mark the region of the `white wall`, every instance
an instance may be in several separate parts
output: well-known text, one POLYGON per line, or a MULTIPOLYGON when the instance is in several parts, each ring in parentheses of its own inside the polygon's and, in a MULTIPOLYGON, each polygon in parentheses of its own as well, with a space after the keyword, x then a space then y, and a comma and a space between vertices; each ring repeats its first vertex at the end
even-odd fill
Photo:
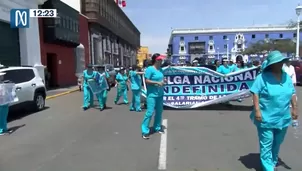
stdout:
MULTIPOLYGON (((41 63, 40 42, 39 32, 38 19, 36 18, 30 18, 29 24, 30 24, 29 28, 21 28, 19 29, 19 33, 20 51, 21 65, 30 65, 35 66, 38 70, 41 77, 44 78, 44 67, 41 63)), ((10 23, 10 10, 14 8, 27 8, 36 9, 38 8, 37 1, 38 0, 0 0, 0 20, 10 23)))

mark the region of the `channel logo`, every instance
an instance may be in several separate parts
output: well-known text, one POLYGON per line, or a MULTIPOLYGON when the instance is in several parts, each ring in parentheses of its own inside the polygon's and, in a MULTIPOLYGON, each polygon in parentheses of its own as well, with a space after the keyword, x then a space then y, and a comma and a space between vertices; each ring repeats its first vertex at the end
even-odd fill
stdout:
POLYGON ((29 9, 12 9, 10 12, 10 22, 11 28, 29 28, 29 9))

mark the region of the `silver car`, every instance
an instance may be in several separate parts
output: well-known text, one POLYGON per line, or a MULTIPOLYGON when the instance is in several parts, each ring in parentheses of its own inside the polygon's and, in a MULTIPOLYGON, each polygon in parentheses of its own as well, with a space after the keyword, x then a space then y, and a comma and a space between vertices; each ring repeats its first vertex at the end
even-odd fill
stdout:
POLYGON ((110 78, 109 76, 109 84, 110 86, 114 86, 115 84, 115 79, 117 72, 115 70, 113 65, 111 64, 105 64, 102 66, 104 66, 106 70, 109 74, 110 78))

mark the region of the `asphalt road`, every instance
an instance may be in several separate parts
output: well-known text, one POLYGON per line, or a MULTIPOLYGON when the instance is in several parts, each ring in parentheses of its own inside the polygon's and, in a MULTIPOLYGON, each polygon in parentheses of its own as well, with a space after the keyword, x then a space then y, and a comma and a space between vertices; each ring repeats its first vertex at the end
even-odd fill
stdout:
MULTIPOLYGON (((0 171, 101 171, 157 171, 159 166, 169 171, 206 171, 210 170, 233 171, 247 171, 259 168, 258 144, 255 128, 249 119, 251 100, 247 98, 243 103, 232 102, 233 107, 214 106, 197 110, 164 110, 164 118, 167 126, 166 133, 152 135, 151 140, 143 140, 140 135, 140 124, 144 113, 129 112, 127 105, 113 105, 113 97, 115 93, 114 89, 109 93, 108 106, 113 108, 101 112, 96 109, 91 109, 85 112, 81 110, 82 100, 82 94, 78 92, 48 100, 46 110, 11 121, 8 125, 15 131, 9 136, 0 136, 0 171)), ((283 162, 279 169, 283 170, 302 171, 302 134, 299 139, 295 139, 290 128, 281 150, 280 158, 283 162)), ((302 87, 297 90, 302 99, 302 87)))

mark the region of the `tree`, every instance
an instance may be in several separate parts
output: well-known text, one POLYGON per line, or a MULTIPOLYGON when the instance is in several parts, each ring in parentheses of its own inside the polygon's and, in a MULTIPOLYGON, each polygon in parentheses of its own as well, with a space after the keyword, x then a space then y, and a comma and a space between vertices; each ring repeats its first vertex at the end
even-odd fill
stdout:
POLYGON ((250 44, 244 51, 243 54, 257 54, 266 53, 269 51, 275 50, 279 50, 280 52, 289 53, 294 53, 295 51, 295 44, 292 40, 288 39, 277 39, 273 40, 261 40, 255 43, 250 44))
MULTIPOLYGON (((290 19, 288 26, 288 28, 296 28, 297 26, 297 21, 291 20, 290 19)), ((300 31, 302 31, 302 20, 299 24, 300 28, 300 31)))

